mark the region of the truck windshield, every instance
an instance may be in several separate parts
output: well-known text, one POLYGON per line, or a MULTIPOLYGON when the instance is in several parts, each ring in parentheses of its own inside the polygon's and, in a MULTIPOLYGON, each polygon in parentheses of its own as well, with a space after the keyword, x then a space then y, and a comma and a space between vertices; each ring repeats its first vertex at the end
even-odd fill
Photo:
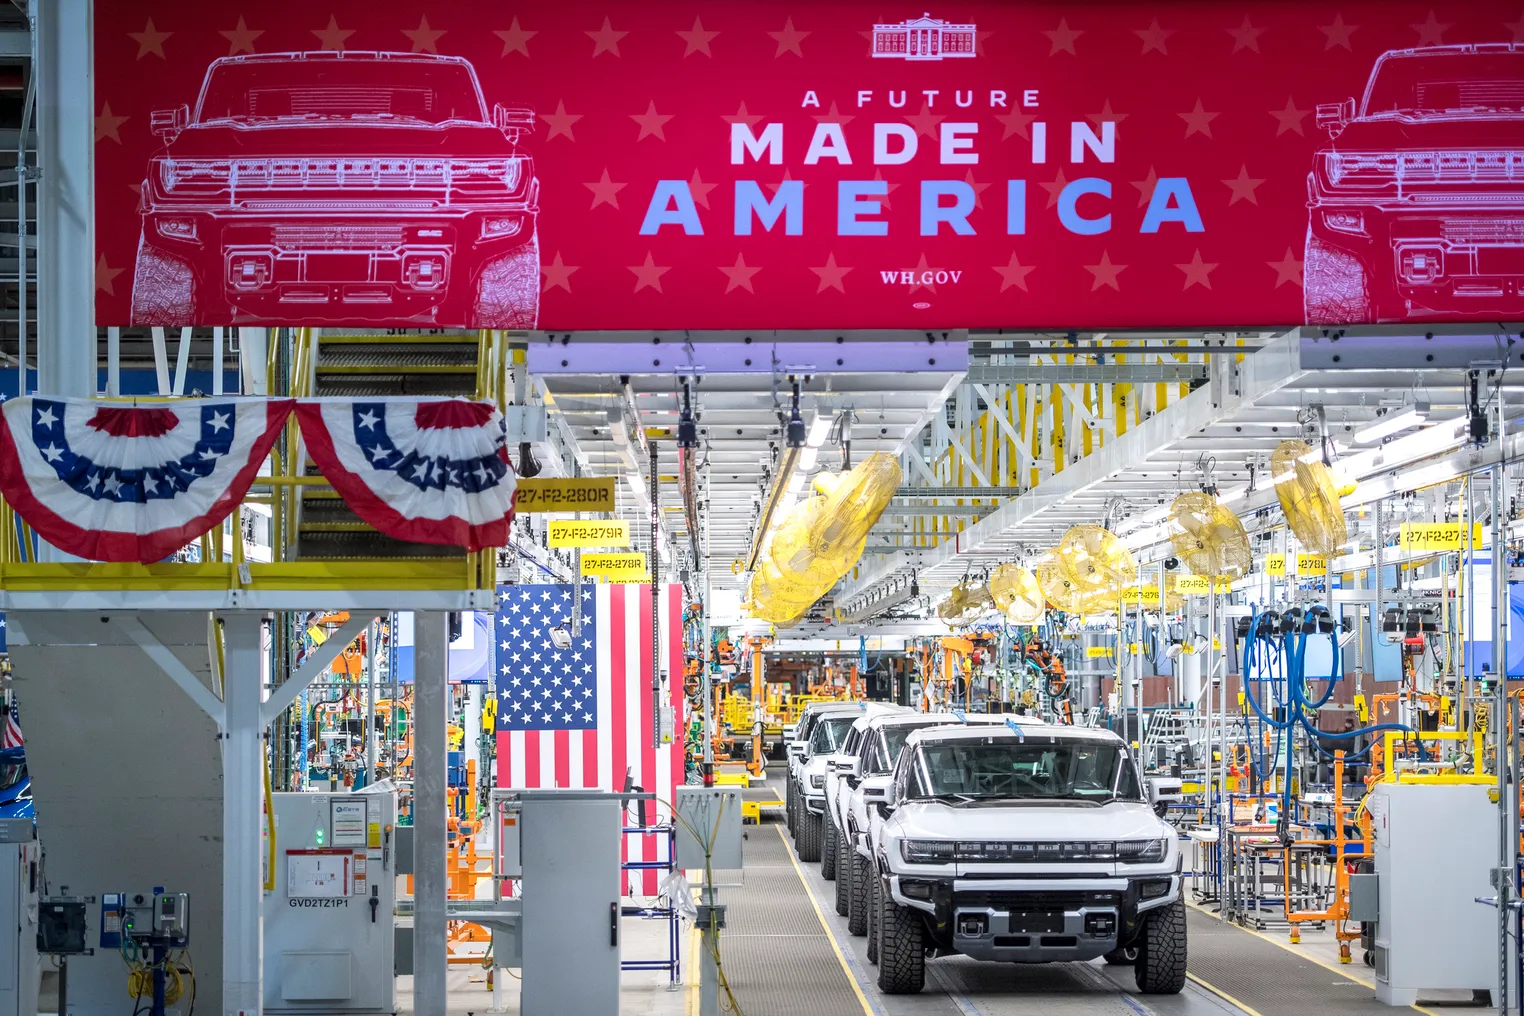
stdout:
POLYGON ((809 753, 812 755, 835 752, 851 728, 858 716, 852 715, 837 717, 828 717, 819 721, 812 732, 809 744, 809 753))
POLYGON ((213 67, 204 86, 194 117, 198 123, 221 121, 257 122, 272 121, 395 120, 436 124, 456 120, 486 122, 483 101, 468 67, 452 62, 340 59, 295 59, 277 68, 266 62, 221 64, 213 67))
POLYGON ((1362 110, 1363 116, 1399 113, 1424 115, 1461 111, 1524 112, 1524 51, 1513 53, 1499 52, 1424 54, 1388 58, 1381 62, 1367 90, 1362 110))
POLYGON ((914 771, 912 797, 944 797, 978 799, 1072 799, 1098 801, 1141 801, 1139 785, 1130 758, 1120 745, 1090 741, 992 739, 988 740, 959 739, 922 744, 914 771))
POLYGON ((883 742, 886 756, 883 771, 887 772, 891 770, 898 759, 911 732, 916 729, 939 725, 939 721, 929 721, 924 723, 912 724, 900 724, 886 725, 883 729, 883 742))

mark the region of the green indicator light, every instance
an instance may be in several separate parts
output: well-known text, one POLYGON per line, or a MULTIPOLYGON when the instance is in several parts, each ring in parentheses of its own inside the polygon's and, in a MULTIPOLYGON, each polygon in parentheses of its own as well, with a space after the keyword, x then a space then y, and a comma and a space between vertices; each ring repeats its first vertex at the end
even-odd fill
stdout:
POLYGON ((316 834, 316 843, 320 848, 323 844, 325 835, 323 830, 319 829, 316 834))

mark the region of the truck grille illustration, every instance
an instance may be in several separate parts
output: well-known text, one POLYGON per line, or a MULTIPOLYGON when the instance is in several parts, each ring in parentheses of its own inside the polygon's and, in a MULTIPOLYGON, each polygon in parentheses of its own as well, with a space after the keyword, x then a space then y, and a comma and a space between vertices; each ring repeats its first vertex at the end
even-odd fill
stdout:
POLYGON ((1317 153, 1308 181, 1310 215, 1304 258, 1305 311, 1309 324, 1436 319, 1512 319, 1524 314, 1524 44, 1474 44, 1391 51, 1377 59, 1362 98, 1317 106, 1317 121, 1330 135, 1330 145, 1317 153))
POLYGON ((222 58, 209 65, 196 104, 153 113, 152 129, 165 145, 150 161, 141 192, 142 229, 133 288, 132 323, 162 325, 226 323, 370 325, 385 324, 528 329, 536 326, 539 294, 538 185, 532 160, 519 144, 534 125, 533 110, 486 105, 473 67, 463 59, 423 54, 348 51, 268 54, 222 58))

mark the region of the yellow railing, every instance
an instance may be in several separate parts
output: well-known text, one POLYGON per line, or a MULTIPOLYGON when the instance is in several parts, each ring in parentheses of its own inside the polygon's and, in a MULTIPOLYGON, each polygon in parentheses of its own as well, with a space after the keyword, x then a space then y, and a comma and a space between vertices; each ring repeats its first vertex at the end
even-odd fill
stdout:
MULTIPOLYGON (((198 540, 201 561, 145 564, 88 562, 38 563, 32 549, 37 543, 32 528, 0 499, 0 589, 9 592, 88 591, 199 591, 238 590, 265 591, 382 590, 419 591, 492 590, 496 581, 496 552, 491 548, 458 558, 396 559, 295 560, 293 552, 300 526, 301 487, 331 488, 322 476, 308 473, 304 449, 294 416, 271 451, 267 470, 257 477, 243 503, 233 509, 229 533, 219 526, 198 540), (247 560, 241 525, 247 504, 267 505, 271 514, 271 562, 247 560)), ((312 395, 318 334, 315 329, 300 328, 293 331, 288 384, 279 384, 280 343, 271 341, 266 364, 266 392, 273 396, 304 397, 312 395)), ((508 396, 507 375, 511 354, 508 333, 484 329, 477 335, 478 351, 473 395, 505 405, 508 396)), ((140 398, 100 401, 184 401, 140 398)))

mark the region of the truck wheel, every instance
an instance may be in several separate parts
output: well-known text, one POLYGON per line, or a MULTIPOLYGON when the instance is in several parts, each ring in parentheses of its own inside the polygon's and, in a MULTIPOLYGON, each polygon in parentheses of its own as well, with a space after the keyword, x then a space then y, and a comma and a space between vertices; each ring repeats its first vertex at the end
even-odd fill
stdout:
POLYGON ((1309 324, 1335 324, 1358 323, 1375 320, 1366 272, 1358 259, 1345 251, 1319 240, 1309 229, 1305 243, 1303 273, 1304 311, 1309 324))
POLYGON ((1186 982, 1187 966, 1187 934, 1186 913, 1183 901, 1178 900, 1145 915, 1135 970, 1136 983, 1141 992, 1149 994, 1176 994, 1182 990, 1186 982))
POLYGON ((822 839, 819 857, 822 877, 828 881, 834 880, 836 876, 836 863, 838 855, 838 843, 839 837, 835 822, 830 815, 822 815, 821 821, 822 839))
POLYGON ((795 798, 794 787, 792 779, 786 779, 786 822, 789 833, 793 834, 795 827, 795 819, 794 810, 795 798))
POLYGON ((541 279, 538 239, 536 235, 512 253, 488 262, 482 269, 476 283, 475 326, 479 328, 532 329, 536 328, 541 279))
POLYGON ((796 847, 799 860, 808 862, 818 861, 820 857, 821 816, 816 816, 801 808, 796 836, 796 847))
POLYGON ((919 914, 909 908, 897 905, 885 887, 879 887, 880 903, 878 910, 879 952, 879 965, 877 984, 880 990, 889 994, 917 994, 924 989, 925 973, 924 925, 919 914))
POLYGON ((1136 963, 1140 949, 1136 943, 1130 946, 1122 947, 1105 954, 1104 959, 1108 965, 1123 965, 1130 966, 1136 963))
POLYGON ((866 945, 867 959, 872 964, 878 964, 878 914, 879 878, 871 866, 865 862, 867 887, 866 933, 867 941, 866 945))
POLYGON ((862 937, 867 931, 868 915, 869 875, 867 862, 858 851, 849 845, 848 850, 848 879, 849 887, 847 913, 849 934, 862 937))
POLYGON ((130 316, 130 323, 146 325, 182 325, 195 319, 197 313, 194 275, 189 265, 177 258, 164 254, 140 240, 133 281, 130 316))
POLYGON ((848 916, 852 873, 851 862, 856 853, 849 838, 838 829, 835 836, 837 846, 835 870, 836 874, 835 885, 835 908, 838 915, 848 916))

